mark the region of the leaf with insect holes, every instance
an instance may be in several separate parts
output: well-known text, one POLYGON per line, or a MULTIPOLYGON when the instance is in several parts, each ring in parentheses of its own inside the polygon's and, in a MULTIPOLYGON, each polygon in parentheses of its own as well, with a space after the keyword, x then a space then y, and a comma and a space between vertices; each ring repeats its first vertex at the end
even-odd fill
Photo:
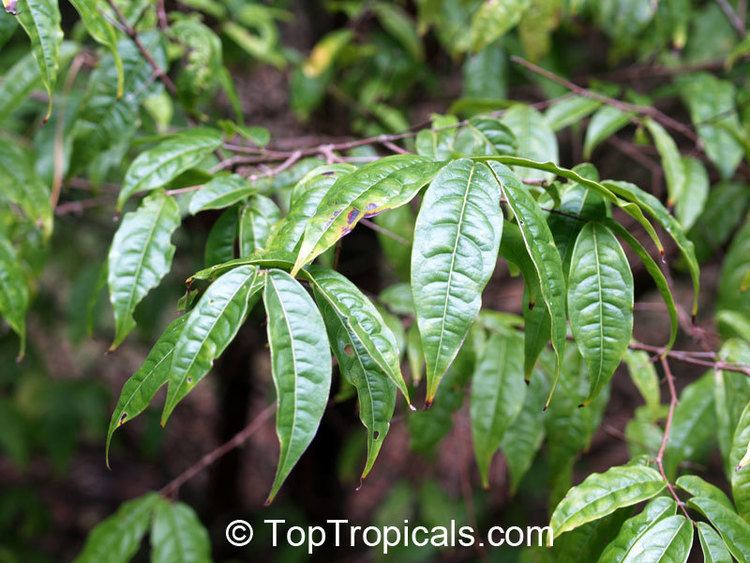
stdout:
POLYGON ((606 226, 595 222, 588 222, 579 232, 573 251, 568 282, 568 311, 571 328, 576 342, 588 368, 590 386, 589 395, 583 404, 588 404, 611 378, 627 348, 632 335, 633 321, 634 286, 632 273, 625 254, 616 238, 606 226))
POLYGON ((360 220, 408 203, 424 185, 428 183, 444 163, 434 162, 422 156, 408 154, 389 156, 368 164, 337 180, 325 194, 320 202, 314 216, 310 218, 306 226, 299 253, 293 273, 335 244, 339 239, 349 233, 360 220))
POLYGON ((222 136, 220 132, 212 129, 204 128, 194 128, 180 132, 138 155, 127 170, 117 201, 117 210, 121 211, 125 203, 133 194, 154 190, 163 186, 184 172, 196 166, 209 154, 221 146, 222 136))
POLYGON ((572 488, 554 510, 550 522, 555 538, 588 522, 596 520, 614 512, 620 508, 634 505, 654 497, 666 487, 665 482, 656 469, 641 465, 614 466, 603 473, 592 473, 579 485, 572 488))
POLYGON ((169 372, 168 390, 161 420, 163 426, 178 403, 198 384, 211 368, 214 361, 234 338, 245 319, 253 301, 258 298, 264 282, 256 267, 249 265, 236 267, 223 275, 211 284, 188 315, 175 345, 169 372))
POLYGON ((263 297, 268 320, 267 328, 273 378, 277 395, 276 429, 280 444, 279 462, 274 480, 266 504, 272 501, 290 472, 315 436, 328 400, 331 382, 331 363, 329 343, 324 322, 313 300, 299 283, 287 273, 280 270, 269 270, 263 297))
POLYGON ((314 293, 328 332, 329 339, 343 376, 356 388, 359 407, 359 417, 367 431, 367 459, 360 478, 365 479, 372 468, 388 432, 395 407, 397 387, 374 357, 377 353, 378 343, 396 354, 395 341, 376 310, 354 285, 333 270, 311 269, 314 293), (370 334, 376 330, 380 333, 370 334))
POLYGON ((108 456, 111 440, 115 430, 145 410, 161 387, 169 380, 169 371, 176 342, 188 317, 183 315, 173 320, 154 345, 141 366, 124 384, 117 402, 112 414, 107 434, 105 453, 108 462, 108 456))
POLYGON ((475 455, 483 487, 489 488, 489 469, 493 456, 500 446, 504 433, 513 423, 522 408, 527 387, 524 382, 522 336, 510 330, 504 333, 493 333, 484 346, 481 354, 477 361, 472 379, 470 399, 470 412, 472 439, 475 455))
POLYGON ((159 191, 145 198, 137 210, 126 214, 112 241, 108 257, 108 282, 111 302, 115 318, 116 333, 111 349, 117 348, 136 325, 132 315, 136 307, 152 288, 157 286, 170 269, 176 247, 171 242, 171 237, 180 224, 179 208, 174 199, 159 191))
POLYGON ((411 283, 416 313, 426 364, 427 402, 431 404, 444 374, 455 358, 481 307, 481 294, 495 268, 503 224, 503 216, 499 206, 500 190, 486 165, 461 158, 450 163, 436 176, 425 193, 415 226, 411 268, 411 283))

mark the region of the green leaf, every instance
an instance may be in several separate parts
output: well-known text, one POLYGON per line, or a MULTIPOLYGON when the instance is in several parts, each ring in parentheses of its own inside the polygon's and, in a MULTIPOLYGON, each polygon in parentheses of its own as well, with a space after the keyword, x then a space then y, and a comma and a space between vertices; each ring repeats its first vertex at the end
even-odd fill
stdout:
POLYGON ((58 75, 60 60, 60 51, 63 38, 60 13, 57 2, 53 0, 18 0, 17 7, 17 19, 26 32, 31 42, 32 52, 40 70, 40 75, 48 95, 48 109, 44 121, 50 117, 52 106, 53 92, 58 75))
POLYGON ((696 525, 701 546, 704 557, 704 563, 732 563, 733 559, 720 535, 709 525, 704 522, 697 522, 696 525))
POLYGON ((260 195, 254 195, 240 211, 239 226, 239 241, 240 257, 249 256, 266 248, 273 225, 280 219, 280 210, 270 198, 260 195))
POLYGON ((705 497, 693 497, 687 501, 688 507, 698 511, 709 520, 712 525, 720 534, 732 556, 742 563, 750 563, 750 525, 741 518, 738 514, 712 499, 705 497))
POLYGON ((123 503, 116 513, 110 516, 101 522, 90 532, 82 551, 75 559, 75 563, 98 563, 105 561, 116 563, 127 563, 137 552, 151 520, 152 514, 160 499, 156 493, 148 493, 142 497, 123 503))
POLYGON ((632 560, 640 555, 645 543, 643 539, 659 522, 676 514, 677 506, 672 498, 658 497, 649 502, 641 513, 626 520, 623 524, 616 538, 603 551, 599 560, 603 563, 619 563, 632 560))
POLYGON ((137 193, 153 190, 163 186, 184 172, 196 166, 210 153, 222 145, 222 137, 219 131, 205 128, 193 128, 181 132, 163 141, 156 146, 139 154, 127 170, 117 201, 117 208, 119 212, 130 196, 137 193))
POLYGON ((342 237, 349 233, 360 220, 408 203, 424 185, 426 185, 443 165, 416 155, 393 155, 368 164, 346 176, 339 178, 323 197, 314 215, 307 223, 299 254, 293 270, 293 274, 323 252, 332 246, 342 237))
POLYGON ((385 349, 390 357, 395 354, 398 362, 398 353, 393 336, 372 304, 353 284, 334 271, 315 268, 310 270, 315 296, 327 328, 330 341, 342 374, 356 388, 359 405, 359 416, 367 431, 367 460, 361 475, 362 480, 369 474, 388 432, 396 401, 396 386, 386 371, 382 369, 374 356, 384 356, 378 348, 385 349))
POLYGON ((323 320, 314 302, 301 285, 288 274, 279 270, 268 270, 264 295, 264 301, 268 318, 268 339, 270 348, 273 377, 277 395, 276 429, 280 444, 280 452, 277 470, 266 504, 272 501, 286 478, 314 437, 327 404, 331 381, 331 363, 328 338, 323 320))
POLYGON ((84 25, 87 31, 95 41, 109 49, 111 53, 117 73, 117 92, 119 97, 123 95, 124 73, 123 63, 117 47, 118 39, 118 35, 117 31, 110 22, 106 19, 102 8, 97 5, 97 0, 71 0, 71 3, 79 14, 84 25))
POLYGON ((675 483, 678 487, 687 492, 691 495, 697 497, 706 497, 722 505, 731 511, 735 510, 731 501, 724 492, 714 485, 695 475, 683 475, 677 479, 675 483))
POLYGON ((176 342, 169 371, 169 385, 161 421, 163 426, 178 403, 195 387, 211 368, 214 361, 234 338, 248 313, 251 301, 257 298, 263 284, 256 267, 247 265, 238 267, 224 274, 211 284, 189 314, 176 342))
POLYGON ((383 28, 397 40, 403 47, 406 52, 416 61, 422 61, 424 58, 424 51, 421 38, 416 31, 416 26, 409 15, 399 6, 386 2, 376 2, 371 8, 383 28))
MULTIPOLYGON (((738 459, 731 461, 731 453, 734 436, 745 407, 750 401, 750 379, 744 374, 721 370, 714 370, 714 394, 719 446, 724 460, 725 471, 730 482, 735 474, 738 459)), ((737 339, 730 339, 721 348, 719 357, 722 361, 747 365, 750 361, 750 344, 737 339)), ((721 318, 717 313, 717 321, 721 318)))
POLYGON ((731 476, 732 494, 737 507, 737 511, 746 521, 750 522, 750 469, 747 465, 750 465, 750 403, 748 403, 743 412, 736 427, 729 458, 731 467, 736 468, 731 476))
POLYGON ((688 230, 695 224, 696 220, 700 217, 709 194, 709 179, 707 171, 703 165, 698 159, 690 157, 682 157, 682 164, 685 174, 685 182, 682 196, 676 201, 675 208, 675 214, 682 225, 684 229, 688 230))
POLYGON ((190 201, 189 208, 189 212, 194 215, 202 211, 214 209, 222 209, 233 205, 245 199, 256 191, 253 185, 246 179, 236 174, 222 175, 213 178, 194 194, 190 201))
POLYGON ((489 488, 489 470, 493 455, 499 448, 506 430, 513 424, 523 405, 526 391, 526 386, 524 382, 522 337, 519 333, 509 331, 505 334, 498 333, 492 334, 483 348, 482 354, 478 359, 472 379, 470 402, 470 414, 473 446, 482 482, 485 488, 489 488))
POLYGON ((488 168, 464 158, 450 163, 436 176, 425 193, 415 227, 411 269, 411 283, 417 320, 426 361, 427 403, 432 404, 441 379, 456 356, 481 306, 481 294, 495 268, 503 224, 503 216, 499 206, 499 189, 488 168))
POLYGON ((473 15, 469 32, 472 51, 477 52, 492 43, 514 27, 519 23, 523 14, 528 7, 530 0, 489 0, 482 3, 478 10, 473 15))
POLYGON ((565 281, 562 269, 562 262, 547 224, 537 203, 515 175, 505 166, 496 162, 489 162, 488 164, 499 184, 508 204, 517 220, 521 235, 538 277, 541 295, 550 317, 551 337, 556 356, 556 368, 547 403, 552 398, 559 374, 561 357, 564 352, 566 336, 565 313, 565 281))
POLYGON ((705 152, 720 172, 723 178, 730 178, 742 159, 743 149, 731 132, 740 128, 735 101, 735 88, 732 82, 720 79, 708 73, 697 73, 679 77, 677 81, 677 89, 690 112, 691 118, 705 147, 705 152))
POLYGON ((693 525, 684 515, 674 515, 661 520, 649 529, 641 536, 633 547, 634 552, 631 559, 637 561, 658 563, 664 561, 686 562, 691 551, 693 539, 693 525))
POLYGON ((238 236, 239 226, 239 210, 235 207, 228 208, 220 215, 211 228, 208 235, 204 252, 204 263, 207 268, 227 262, 235 258, 235 242, 238 236))
POLYGON ((413 323, 408 329, 406 335, 406 353, 412 384, 416 387, 421 382, 425 364, 421 340, 417 324, 413 323))
POLYGON ((208 533, 191 507, 179 502, 170 502, 160 499, 154 510, 153 524, 151 529, 152 563, 169 563, 177 561, 184 563, 208 563, 212 560, 208 533))
POLYGON ((676 202, 681 200, 685 189, 686 179, 686 174, 680 154, 675 142, 663 126, 651 119, 645 119, 645 125, 653 137, 658 152, 661 158, 662 166, 666 180, 668 195, 668 206, 671 207, 676 202))
POLYGON ((637 238, 632 235, 626 228, 616 221, 612 220, 608 218, 604 221, 607 226, 624 240, 633 251, 637 254, 644 266, 656 285, 657 289, 661 295, 667 309, 670 319, 670 336, 666 346, 667 349, 671 349, 676 339, 679 325, 678 315, 676 305, 668 282, 664 274, 656 263, 637 238))
POLYGON ((720 274, 717 309, 730 310, 750 318, 750 217, 750 215, 737 233, 724 258, 720 274))
POLYGON ((716 426, 713 391, 713 381, 710 372, 689 385, 682 391, 679 402, 675 410, 670 438, 664 455, 664 465, 666 473, 670 477, 674 475, 679 464, 687 460, 696 461, 710 442, 714 439, 716 426))
POLYGON ((436 161, 441 161, 450 159, 454 155, 455 151, 454 145, 459 128, 458 123, 458 119, 452 115, 433 115, 431 129, 423 129, 418 132, 415 139, 415 147, 417 154, 424 156, 436 161))
POLYGON ((654 218, 672 238, 680 250, 687 264, 693 286, 693 299, 692 314, 696 316, 698 308, 698 297, 700 289, 700 273, 693 243, 687 238, 685 231, 679 223, 668 211, 657 198, 631 183, 618 181, 602 181, 603 186, 611 190, 619 196, 636 204, 654 218))
POLYGON ((702 262, 714 256, 716 250, 727 242, 745 217, 750 197, 750 191, 745 183, 723 181, 711 187, 705 206, 700 218, 689 231, 689 237, 694 242, 698 259, 702 262))
POLYGON ((388 231, 377 231, 377 237, 385 260, 401 279, 408 280, 410 275, 411 250, 415 220, 414 213, 409 205, 405 205, 376 216, 374 220, 378 226, 388 231))
POLYGON ((616 133, 631 121, 632 115, 611 106, 606 105, 597 110, 589 122, 584 141, 583 154, 584 159, 590 159, 595 148, 605 140, 616 133))
POLYGON ((588 367, 590 382, 590 391, 584 405, 589 403, 611 378, 627 348, 632 335, 633 319, 634 285, 632 273, 625 254, 616 238, 606 226, 591 221, 581 229, 574 247, 568 284, 568 309, 571 328, 580 351, 588 367))
POLYGON ((169 380, 169 370, 175 345, 188 316, 182 315, 171 322, 154 345, 141 366, 124 384, 117 402, 112 414, 107 434, 105 454, 109 466, 108 456, 111 440, 115 430, 138 415, 146 409, 158 391, 169 380))
MULTIPOLYGON (((541 113, 528 105, 518 104, 513 106, 503 114, 502 121, 513 133, 517 142, 517 156, 541 162, 558 163, 558 144, 553 131, 541 113)), ((555 177, 552 173, 515 166, 514 171, 519 180, 550 181, 555 177)))
POLYGON ((0 314, 20 339, 20 344, 18 357, 22 358, 25 352, 26 334, 26 315, 29 305, 30 298, 26 278, 18 258, 16 251, 1 229, 0 232, 0 314))
POLYGON ((626 350, 623 359, 628 368, 632 380, 644 399, 652 420, 656 420, 660 417, 661 409, 661 399, 659 381, 655 368, 648 355, 645 351, 626 350))
POLYGON ((111 301, 115 318, 116 334, 110 350, 116 349, 136 325, 132 315, 136 307, 152 288, 157 286, 170 269, 176 246, 171 244, 171 237, 180 224, 179 208, 174 199, 159 191, 145 198, 137 210, 126 214, 112 241, 108 258, 108 282, 111 301))
POLYGON ((666 487, 665 482, 657 471, 649 467, 640 465, 615 466, 603 473, 592 473, 579 485, 569 490, 565 497, 554 510, 550 522, 555 538, 568 531, 612 513, 620 508, 633 505, 654 497, 666 487))
POLYGON ((572 95, 568 95, 557 100, 551 104, 545 113, 544 116, 551 129, 556 132, 578 123, 596 110, 601 106, 601 102, 587 97, 572 95))
POLYGON ((471 117, 458 131, 455 137, 454 146, 454 151, 468 156, 479 155, 512 154, 517 151, 517 144, 515 136, 508 126, 495 117, 485 116, 471 117))

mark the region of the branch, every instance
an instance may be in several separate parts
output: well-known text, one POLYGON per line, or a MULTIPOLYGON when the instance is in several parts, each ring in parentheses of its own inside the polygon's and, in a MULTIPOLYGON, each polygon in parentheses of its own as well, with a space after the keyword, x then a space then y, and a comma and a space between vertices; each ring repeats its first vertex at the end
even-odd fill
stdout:
POLYGON ((747 33, 744 23, 742 19, 727 0, 716 0, 716 2, 724 14, 726 18, 741 40, 746 37, 747 33))
POLYGON ((162 488, 159 492, 164 496, 169 497, 174 497, 184 483, 188 481, 214 463, 222 457, 243 444, 258 431, 276 410, 276 404, 271 404, 258 414, 247 426, 228 441, 205 455, 197 462, 179 475, 162 488))

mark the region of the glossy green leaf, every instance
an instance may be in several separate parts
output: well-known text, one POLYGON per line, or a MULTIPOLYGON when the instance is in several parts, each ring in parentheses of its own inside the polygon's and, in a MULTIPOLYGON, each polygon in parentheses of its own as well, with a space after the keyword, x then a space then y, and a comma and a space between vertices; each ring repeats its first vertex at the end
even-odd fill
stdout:
POLYGON ((262 195, 254 195, 240 211, 239 226, 239 244, 240 256, 249 256, 266 248, 273 227, 280 217, 280 211, 272 199, 262 195))
MULTIPOLYGON (((750 380, 745 374, 722 370, 713 370, 715 407, 719 448, 723 456, 726 475, 731 482, 736 470, 737 458, 733 462, 731 454, 735 433, 745 408, 750 401, 750 380)), ((747 365, 750 361, 750 344, 734 338, 727 341, 722 347, 719 353, 720 360, 727 362, 747 365)), ((722 317, 717 314, 717 322, 722 317)))
POLYGON ((600 107, 601 102, 587 97, 573 95, 569 95, 557 100, 549 106, 544 116, 551 129, 556 132, 578 123, 595 111, 600 107))
POLYGON ((20 339, 19 358, 23 357, 25 352, 26 334, 26 315, 30 299, 26 278, 19 262, 17 253, 10 241, 0 229, 0 314, 20 339))
POLYGON ((668 476, 673 476, 679 464, 687 460, 696 461, 714 438, 716 428, 712 377, 709 373, 689 385, 682 391, 679 402, 675 410, 670 437, 665 453, 664 462, 665 470, 668 476))
POLYGON ((361 475, 362 480, 369 474, 388 432, 396 401, 396 386, 368 350, 377 350, 377 344, 385 344, 393 354, 395 342, 376 310, 354 285, 332 270, 315 269, 312 273, 315 296, 327 328, 329 338, 341 372, 357 390, 360 418, 367 431, 367 459, 361 475), (367 331, 377 329, 380 333, 373 338, 367 331))
POLYGON ((489 488, 489 469, 493 456, 499 448, 506 430, 513 424, 523 405, 526 391, 526 386, 524 382, 522 337, 518 333, 509 331, 505 334, 498 333, 492 334, 483 348, 482 355, 478 358, 472 380, 470 402, 470 414, 473 446, 483 486, 489 488))
MULTIPOLYGON (((517 142, 517 156, 541 162, 558 162, 558 143, 553 131, 543 116, 535 109, 526 105, 519 104, 512 107, 504 113, 501 120, 513 133, 517 142)), ((549 181, 553 179, 553 174, 543 171, 519 167, 514 167, 515 174, 522 180, 534 180, 549 181)))
POLYGON ((173 320, 154 345, 141 366, 124 384, 110 420, 105 447, 105 456, 109 465, 108 456, 111 440, 115 430, 145 410, 161 387, 169 380, 169 371, 176 342, 188 317, 183 315, 173 320))
POLYGON ((733 311, 750 317, 750 217, 736 234, 725 256, 720 273, 717 308, 733 311))
POLYGON ((653 137, 657 150, 660 156, 666 182, 668 194, 668 206, 671 207, 676 202, 681 200, 684 196, 686 180, 686 174, 680 154, 676 144, 672 138, 662 125, 651 119, 645 119, 645 125, 653 137))
POLYGON ((519 229, 539 280, 540 293, 550 317, 551 337, 557 360, 557 365, 550 392, 548 403, 554 391, 559 376, 560 362, 565 346, 566 335, 565 312, 565 283, 560 255, 555 246, 550 230, 538 205, 516 176, 505 166, 496 162, 489 162, 488 164, 500 185, 507 202, 518 222, 519 229))
POLYGON ((624 522, 617 536, 605 549, 599 558, 599 562, 616 563, 632 560, 640 555, 644 546, 643 538, 661 521, 675 515, 677 510, 677 505, 671 498, 663 497, 658 497, 648 503, 642 512, 630 518, 624 522))
POLYGON ((720 535, 708 524, 704 522, 697 522, 696 527, 704 558, 704 563, 732 563, 733 559, 720 535))
POLYGON ((655 469, 640 465, 615 466, 602 473, 592 473, 579 485, 572 488, 558 505, 552 515, 550 523, 555 537, 584 524, 602 518, 620 508, 633 505, 652 498, 662 491, 666 485, 660 474, 655 469))
POLYGON ((184 563, 208 563, 212 560, 210 544, 208 533, 191 507, 183 503, 160 500, 154 510, 153 521, 150 540, 152 549, 151 558, 152 563, 169 563, 177 561, 184 563))
POLYGON ((235 207, 231 207, 223 212, 218 218, 212 226, 207 237, 204 253, 204 263, 207 268, 227 262, 235 258, 235 242, 238 236, 239 230, 239 210, 235 207))
POLYGON ((415 228, 411 268, 411 283, 417 319, 426 361, 427 403, 432 403, 441 379, 456 356, 481 306, 481 294, 495 268, 503 224, 503 216, 499 206, 500 191, 488 167, 463 158, 450 163, 436 176, 425 193, 415 228))
POLYGON ((682 475, 675 482, 676 486, 693 496, 710 498, 712 500, 722 505, 728 509, 734 512, 734 506, 729 498, 723 491, 716 486, 695 475, 682 475))
POLYGON ((60 13, 57 2, 53 0, 18 0, 17 7, 17 19, 26 32, 31 42, 32 52, 40 70, 40 76, 49 98, 46 120, 51 115, 53 91, 57 80, 60 62, 60 50, 63 38, 60 13))
POLYGON ((279 461, 275 478, 266 503, 271 502, 290 472, 310 443, 315 435, 327 403, 331 384, 331 363, 328 338, 323 320, 314 302, 301 285, 288 274, 279 270, 268 270, 264 295, 264 302, 268 318, 268 339, 270 348, 272 371, 277 397, 276 429, 280 444, 279 461))
POLYGON ((588 403, 611 378, 627 348, 632 335, 633 319, 634 285, 632 273, 625 254, 616 238, 606 226, 591 221, 581 229, 574 247, 568 284, 568 312, 572 331, 580 351, 588 367, 590 382, 590 392, 584 404, 588 403))
POLYGON ((662 561, 673 561, 677 563, 686 563, 691 550, 693 539, 693 525, 684 515, 674 515, 661 520, 647 530, 638 539, 633 547, 633 553, 627 556, 623 561, 636 562, 649 562, 658 563, 662 561))
POLYGON ((479 51, 499 38, 518 24, 524 12, 528 8, 529 0, 490 0, 482 3, 478 10, 473 15, 469 32, 471 49, 475 52, 479 51))
POLYGON ((624 355, 623 359, 628 368, 632 380, 644 399, 648 410, 653 420, 657 419, 661 410, 661 395, 659 381, 654 365, 645 351, 627 350, 624 355))
POLYGON ((606 104, 594 113, 591 119, 587 129, 584 142, 583 153, 584 159, 590 159, 595 148, 608 138, 616 133, 630 122, 632 116, 629 114, 606 104))
POLYGON ((145 535, 151 521, 153 511, 160 499, 156 493, 149 493, 141 497, 124 503, 115 513, 98 524, 89 534, 82 551, 75 559, 75 563, 98 563, 105 561, 116 563, 127 563, 137 552, 145 535))
POLYGON ((337 240, 349 233, 362 218, 370 217, 389 209, 398 207, 409 202, 423 186, 429 183, 435 173, 442 167, 442 163, 437 163, 416 155, 393 155, 368 164, 348 175, 338 179, 322 198, 314 216, 307 222, 299 254, 293 272, 297 271, 304 265, 335 244, 337 240))
POLYGON ((128 199, 134 194, 159 188, 189 169, 195 167, 209 154, 220 146, 222 142, 222 136, 218 131, 205 128, 193 128, 181 132, 163 141, 156 146, 139 154, 129 167, 124 179, 117 201, 117 209, 121 210, 128 199))
POLYGON ((705 497, 693 497, 687 501, 688 507, 698 511, 705 517, 720 534, 732 556, 741 563, 750 563, 750 525, 737 514, 715 500, 705 497))
POLYGON ((747 404, 739 420, 735 430, 729 458, 730 466, 734 468, 731 478, 732 493, 738 512, 746 521, 750 522, 750 466, 750 421, 750 403, 747 404))
POLYGON ((675 214, 685 230, 690 229, 701 215, 708 197, 709 191, 709 179, 708 174, 704 166, 698 159, 690 157, 682 157, 682 164, 685 174, 685 182, 682 196, 675 202, 675 214))
POLYGON ((213 209, 222 209, 233 205, 245 199, 256 191, 253 185, 246 179, 236 174, 229 175, 220 175, 212 179, 197 191, 190 200, 189 211, 192 214, 196 214, 202 211, 213 209))
POLYGON ((175 345, 169 371, 169 385, 161 421, 163 426, 176 406, 203 378, 211 368, 215 359, 221 354, 237 333, 249 310, 251 301, 258 298, 263 282, 256 267, 247 265, 238 267, 224 274, 211 284, 188 315, 175 345))
POLYGON ((171 244, 171 237, 180 224, 179 208, 174 199, 159 191, 145 198, 137 210, 126 214, 112 241, 108 258, 108 282, 111 301, 115 318, 116 333, 111 349, 117 348, 136 325, 132 315, 136 307, 151 289, 155 288, 170 269, 176 246, 171 244))

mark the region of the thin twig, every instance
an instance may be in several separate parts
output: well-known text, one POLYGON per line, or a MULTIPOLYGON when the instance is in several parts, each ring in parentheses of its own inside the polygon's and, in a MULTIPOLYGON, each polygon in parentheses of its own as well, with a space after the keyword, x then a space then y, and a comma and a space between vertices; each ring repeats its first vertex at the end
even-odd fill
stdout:
POLYGON ((741 39, 744 39, 747 34, 743 20, 733 8, 727 0, 716 0, 716 2, 722 11, 728 21, 734 30, 741 39))
POLYGON ((271 404, 262 411, 242 430, 225 443, 206 454, 197 462, 191 466, 166 485, 160 490, 160 494, 167 497, 174 497, 177 493, 182 485, 214 463, 222 457, 243 444, 258 431, 276 410, 276 404, 271 404))

